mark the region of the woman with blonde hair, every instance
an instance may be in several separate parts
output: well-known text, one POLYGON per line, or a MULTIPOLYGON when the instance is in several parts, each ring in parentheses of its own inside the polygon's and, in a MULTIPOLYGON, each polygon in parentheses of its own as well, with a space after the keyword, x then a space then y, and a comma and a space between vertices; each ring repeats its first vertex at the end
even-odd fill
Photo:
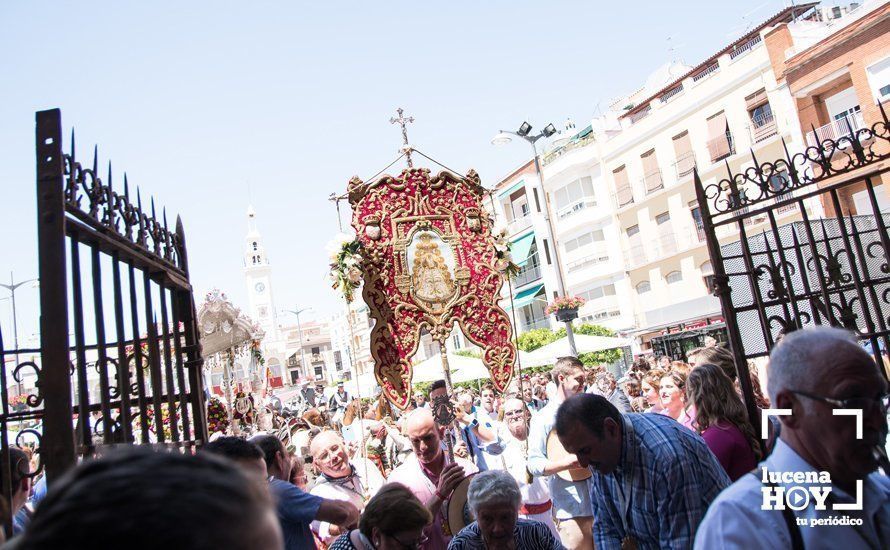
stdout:
POLYGON ((696 413, 694 427, 701 435, 733 482, 746 473, 754 469, 762 456, 761 448, 753 427, 748 420, 746 409, 735 390, 733 383, 720 367, 707 363, 699 363, 690 374, 686 383, 686 391, 687 401, 694 405, 696 413))
POLYGON ((429 511, 406 486, 398 483, 388 483, 380 488, 376 495, 368 501, 361 516, 358 528, 343 534, 332 543, 328 550, 401 550, 405 548, 421 548, 427 542, 422 530, 433 521, 429 511))

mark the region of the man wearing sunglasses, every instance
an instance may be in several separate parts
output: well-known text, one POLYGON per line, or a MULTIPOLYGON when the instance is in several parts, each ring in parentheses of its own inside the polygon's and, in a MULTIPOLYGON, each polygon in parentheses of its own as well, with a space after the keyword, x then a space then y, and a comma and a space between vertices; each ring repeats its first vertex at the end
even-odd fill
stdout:
POLYGON ((857 343, 850 333, 840 329, 822 326, 799 330, 788 335, 771 353, 768 387, 772 407, 790 410, 791 414, 781 416, 782 430, 774 451, 751 475, 746 475, 721 493, 711 506, 697 533, 695 548, 843 548, 847 550, 890 547, 890 479, 876 472, 879 464, 877 449, 884 447, 887 434, 887 384, 872 358, 857 343), (779 494, 779 488, 788 497, 780 503, 765 498, 779 494), (798 479, 790 483, 788 478, 795 474, 798 479), (813 489, 821 498, 813 498, 813 489))

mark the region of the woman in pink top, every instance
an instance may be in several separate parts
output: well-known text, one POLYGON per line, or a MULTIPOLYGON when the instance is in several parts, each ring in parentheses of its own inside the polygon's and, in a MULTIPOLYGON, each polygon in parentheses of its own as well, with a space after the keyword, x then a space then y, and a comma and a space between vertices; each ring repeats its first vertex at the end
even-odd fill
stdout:
POLYGON ((686 386, 687 376, 684 372, 677 370, 672 370, 663 376, 660 382, 660 395, 664 411, 661 413, 673 418, 686 427, 694 431, 694 421, 695 413, 694 409, 688 410, 688 402, 686 396, 686 386))
POLYGON ((746 409, 734 388, 733 383, 720 367, 706 363, 697 365, 690 373, 686 385, 687 400, 695 406, 696 414, 694 425, 725 470, 733 482, 746 473, 754 469, 761 457, 761 451, 754 429, 748 420, 746 409))

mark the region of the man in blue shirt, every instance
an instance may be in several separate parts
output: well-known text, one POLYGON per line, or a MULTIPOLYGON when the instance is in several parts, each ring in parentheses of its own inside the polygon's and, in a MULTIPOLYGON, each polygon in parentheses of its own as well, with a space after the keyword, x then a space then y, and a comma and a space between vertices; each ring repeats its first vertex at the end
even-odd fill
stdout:
POLYGON ((269 488, 276 505, 276 512, 283 532, 286 550, 302 550, 316 547, 309 524, 315 519, 350 529, 357 526, 359 515, 357 508, 348 502, 331 500, 308 494, 287 481, 292 466, 290 456, 279 439, 271 435, 260 435, 249 440, 262 450, 270 478, 269 488))
POLYGON ((605 397, 589 394, 580 394, 565 401, 558 410, 555 423, 558 436, 567 451, 576 455, 580 464, 591 469, 591 501, 594 517, 593 538, 597 549, 626 548, 691 548, 696 531, 710 504, 731 481, 702 438, 671 418, 656 414, 622 414, 605 397))

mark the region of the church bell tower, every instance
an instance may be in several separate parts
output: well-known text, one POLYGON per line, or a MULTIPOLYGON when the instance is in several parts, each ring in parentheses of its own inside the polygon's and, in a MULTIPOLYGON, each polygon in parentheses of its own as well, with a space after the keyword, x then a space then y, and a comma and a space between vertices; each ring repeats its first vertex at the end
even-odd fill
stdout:
POLYGON ((247 210, 248 224, 248 230, 245 241, 244 262, 244 267, 249 307, 249 317, 259 325, 265 333, 265 342, 278 340, 277 329, 277 315, 274 303, 271 276, 271 265, 265 251, 260 234, 256 226, 256 213, 251 205, 247 210))

